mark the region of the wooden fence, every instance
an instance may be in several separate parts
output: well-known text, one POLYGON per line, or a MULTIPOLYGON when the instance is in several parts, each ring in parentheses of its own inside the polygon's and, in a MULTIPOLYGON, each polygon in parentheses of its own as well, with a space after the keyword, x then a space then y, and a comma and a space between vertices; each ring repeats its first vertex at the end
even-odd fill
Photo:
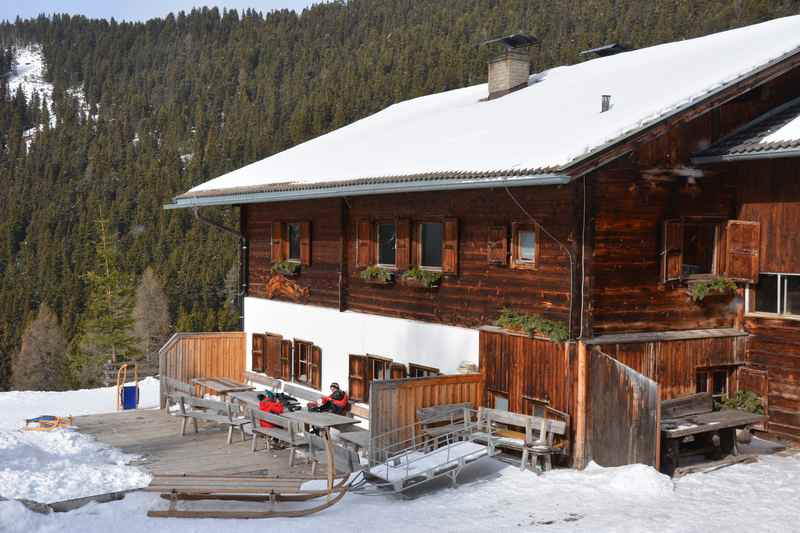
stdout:
POLYGON ((586 461, 593 460, 603 466, 616 466, 637 463, 658 467, 660 435, 660 398, 659 385, 654 381, 596 349, 590 355, 588 387, 586 461))
POLYGON ((175 333, 159 351, 159 367, 161 407, 165 407, 167 394, 174 391, 193 393, 195 388, 191 383, 193 379, 204 377, 225 377, 243 382, 246 362, 246 338, 244 332, 211 332, 207 333, 175 333))
POLYGON ((416 411, 420 408, 438 405, 470 402, 475 409, 482 405, 483 385, 481 374, 456 374, 430 377, 379 381, 371 382, 369 418, 370 429, 374 439, 380 435, 387 435, 373 442, 373 447, 386 448, 412 436, 399 430, 409 427, 416 423, 416 411))

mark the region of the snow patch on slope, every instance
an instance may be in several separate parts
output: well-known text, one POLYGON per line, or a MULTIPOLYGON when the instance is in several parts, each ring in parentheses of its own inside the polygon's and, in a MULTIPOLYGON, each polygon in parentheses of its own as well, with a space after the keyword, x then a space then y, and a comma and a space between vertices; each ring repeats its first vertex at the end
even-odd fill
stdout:
POLYGON ((14 64, 8 78, 8 84, 11 96, 16 94, 17 90, 21 87, 25 95, 27 103, 31 101, 34 93, 38 93, 41 98, 47 98, 48 102, 52 102, 53 85, 45 80, 45 63, 43 53, 40 46, 36 44, 29 45, 15 49, 14 56, 14 64))

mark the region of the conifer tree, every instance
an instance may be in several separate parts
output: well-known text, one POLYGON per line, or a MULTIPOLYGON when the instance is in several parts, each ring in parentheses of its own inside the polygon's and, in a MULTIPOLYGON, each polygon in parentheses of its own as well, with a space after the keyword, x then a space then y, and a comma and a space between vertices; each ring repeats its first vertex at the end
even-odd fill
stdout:
POLYGON ((22 337, 21 348, 14 358, 12 372, 12 387, 17 390, 63 390, 65 383, 65 355, 67 348, 67 341, 55 314, 46 303, 41 305, 36 317, 27 327, 22 337))

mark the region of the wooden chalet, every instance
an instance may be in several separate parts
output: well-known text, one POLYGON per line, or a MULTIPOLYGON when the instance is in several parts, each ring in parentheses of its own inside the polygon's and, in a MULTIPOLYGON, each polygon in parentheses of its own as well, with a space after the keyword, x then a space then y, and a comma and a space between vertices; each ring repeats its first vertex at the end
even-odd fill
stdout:
POLYGON ((323 392, 331 381, 339 381, 356 401, 368 403, 371 380, 459 373, 473 364, 483 373, 483 405, 528 414, 545 405, 572 415, 577 463, 599 456, 604 431, 630 431, 634 409, 616 403, 613 389, 628 378, 610 373, 596 357, 603 354, 654 383, 657 401, 705 391, 721 397, 746 388, 760 394, 770 417, 765 429, 776 436, 800 441, 800 43, 800 17, 790 17, 688 41, 614 54, 541 73, 529 69, 526 39, 509 39, 501 56, 490 64, 489 91, 486 84, 412 100, 213 180, 176 197, 167 208, 199 208, 216 205, 238 206, 241 214, 242 270, 248 372, 284 378, 323 392), (567 341, 504 330, 494 324, 503 309, 543 318, 563 327, 567 341), (710 281, 722 277, 735 283, 716 292, 710 281))

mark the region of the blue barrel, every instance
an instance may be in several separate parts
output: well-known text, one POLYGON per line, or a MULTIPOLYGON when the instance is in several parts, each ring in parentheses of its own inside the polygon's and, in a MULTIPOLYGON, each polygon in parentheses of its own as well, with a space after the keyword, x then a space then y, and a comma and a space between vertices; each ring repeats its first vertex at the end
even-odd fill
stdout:
POLYGON ((134 385, 128 386, 122 386, 122 407, 124 410, 135 409, 137 408, 138 390, 138 386, 134 385))

